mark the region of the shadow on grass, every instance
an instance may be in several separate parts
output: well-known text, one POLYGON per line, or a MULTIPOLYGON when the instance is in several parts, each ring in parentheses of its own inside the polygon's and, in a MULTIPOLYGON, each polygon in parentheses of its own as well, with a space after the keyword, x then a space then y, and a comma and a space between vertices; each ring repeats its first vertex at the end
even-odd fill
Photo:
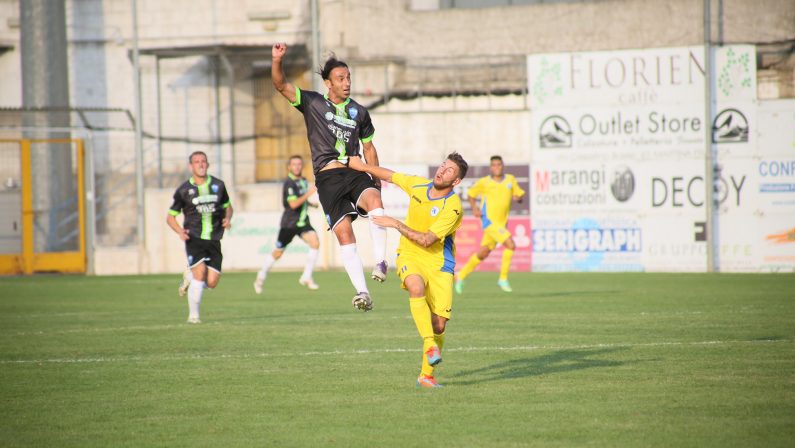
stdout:
POLYGON ((527 357, 505 361, 481 368, 461 371, 450 376, 446 384, 453 385, 471 385, 491 381, 506 380, 544 375, 596 368, 606 368, 620 366, 628 363, 623 361, 598 359, 591 358, 627 349, 618 347, 616 348, 594 349, 573 349, 561 350, 539 357, 527 357))

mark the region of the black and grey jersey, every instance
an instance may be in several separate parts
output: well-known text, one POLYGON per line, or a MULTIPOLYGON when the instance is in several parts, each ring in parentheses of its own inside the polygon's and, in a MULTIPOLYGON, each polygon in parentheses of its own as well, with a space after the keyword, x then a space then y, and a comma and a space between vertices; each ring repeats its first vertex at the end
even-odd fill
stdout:
POLYGON ((350 98, 339 104, 332 103, 326 96, 313 91, 302 91, 296 86, 296 101, 292 105, 303 113, 312 157, 313 168, 315 175, 331 161, 340 161, 346 164, 348 156, 360 156, 360 140, 364 143, 371 141, 375 131, 368 110, 350 98))
POLYGON ((308 189, 308 183, 306 179, 289 174, 289 178, 285 180, 283 187, 283 200, 284 212, 281 219, 280 228, 288 228, 303 227, 309 224, 309 218, 307 214, 308 202, 306 201, 297 208, 292 210, 288 202, 298 198, 306 193, 308 189))
POLYGON ((169 213, 175 217, 181 213, 185 214, 183 227, 189 230, 190 239, 213 240, 217 241, 222 239, 224 231, 222 221, 231 202, 223 181, 209 176, 202 185, 196 185, 192 177, 176 189, 173 198, 173 203, 170 208, 169 213))

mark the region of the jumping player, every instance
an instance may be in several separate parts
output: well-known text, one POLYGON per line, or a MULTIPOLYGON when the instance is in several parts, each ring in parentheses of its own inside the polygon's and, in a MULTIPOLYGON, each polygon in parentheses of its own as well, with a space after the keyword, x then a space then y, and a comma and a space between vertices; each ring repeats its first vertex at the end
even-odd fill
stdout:
POLYGON ((350 98, 351 78, 347 64, 333 57, 327 60, 320 73, 328 90, 326 94, 301 89, 286 81, 282 66, 282 60, 287 50, 287 44, 279 43, 272 46, 272 81, 276 90, 304 115, 318 195, 329 226, 340 244, 342 262, 356 291, 352 302, 355 308, 365 311, 371 310, 373 305, 365 279, 362 262, 357 250, 352 222, 359 214, 370 217, 370 229, 376 265, 371 274, 372 278, 380 282, 386 281, 387 267, 385 259, 386 245, 386 229, 376 224, 372 218, 384 214, 380 191, 380 184, 364 173, 347 168, 349 157, 360 155, 360 140, 363 147, 361 153, 370 165, 378 166, 378 155, 373 143, 374 129, 367 109, 350 98))

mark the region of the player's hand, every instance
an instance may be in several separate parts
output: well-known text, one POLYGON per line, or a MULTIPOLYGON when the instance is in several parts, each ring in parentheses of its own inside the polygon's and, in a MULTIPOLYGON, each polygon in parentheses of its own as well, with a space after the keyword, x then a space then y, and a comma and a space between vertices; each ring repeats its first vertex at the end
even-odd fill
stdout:
POLYGON ((272 59, 279 60, 281 60, 286 53, 287 49, 287 47, 286 43, 277 43, 273 45, 272 50, 272 59))
POLYGON ((398 221, 392 217, 386 216, 373 216, 369 218, 373 221, 373 223, 382 227, 391 227, 396 228, 398 221))
POLYGON ((182 228, 180 233, 179 234, 180 239, 183 241, 186 241, 191 238, 190 237, 189 233, 189 229, 182 228))
POLYGON ((312 185, 308 190, 307 192, 308 196, 306 197, 309 197, 313 195, 317 192, 317 188, 316 185, 312 185))
POLYGON ((362 161, 361 157, 357 156, 352 156, 348 158, 348 167, 355 170, 359 171, 363 171, 365 166, 364 162, 362 161))
POLYGON ((518 203, 521 203, 522 201, 523 196, 515 195, 513 196, 514 200, 518 203))
POLYGON ((230 229, 231 227, 231 220, 228 218, 223 218, 222 221, 222 227, 225 229, 230 229))

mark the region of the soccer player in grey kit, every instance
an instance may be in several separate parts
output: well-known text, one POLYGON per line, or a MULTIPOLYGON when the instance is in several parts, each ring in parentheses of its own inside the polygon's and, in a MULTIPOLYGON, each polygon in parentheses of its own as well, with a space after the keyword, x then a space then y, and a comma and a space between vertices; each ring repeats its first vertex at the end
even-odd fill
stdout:
MULTIPOLYGON (((348 168, 348 156, 363 156, 369 165, 378 165, 378 155, 372 140, 375 132, 368 110, 350 98, 351 81, 350 72, 346 63, 333 57, 326 61, 320 73, 328 90, 326 94, 302 90, 287 81, 282 68, 282 60, 287 50, 287 44, 278 43, 272 46, 272 81, 276 90, 304 115, 312 159, 315 182, 328 225, 335 235, 340 245, 343 264, 357 293, 352 301, 355 308, 365 311, 372 310, 372 301, 366 284, 362 262, 357 251, 352 222, 359 215, 371 217, 384 215, 379 183, 365 173, 348 168), (360 140, 363 148, 360 153, 360 140)), ((371 222, 370 229, 376 265, 371 274, 373 279, 383 282, 387 277, 386 252, 386 229, 371 222)))

